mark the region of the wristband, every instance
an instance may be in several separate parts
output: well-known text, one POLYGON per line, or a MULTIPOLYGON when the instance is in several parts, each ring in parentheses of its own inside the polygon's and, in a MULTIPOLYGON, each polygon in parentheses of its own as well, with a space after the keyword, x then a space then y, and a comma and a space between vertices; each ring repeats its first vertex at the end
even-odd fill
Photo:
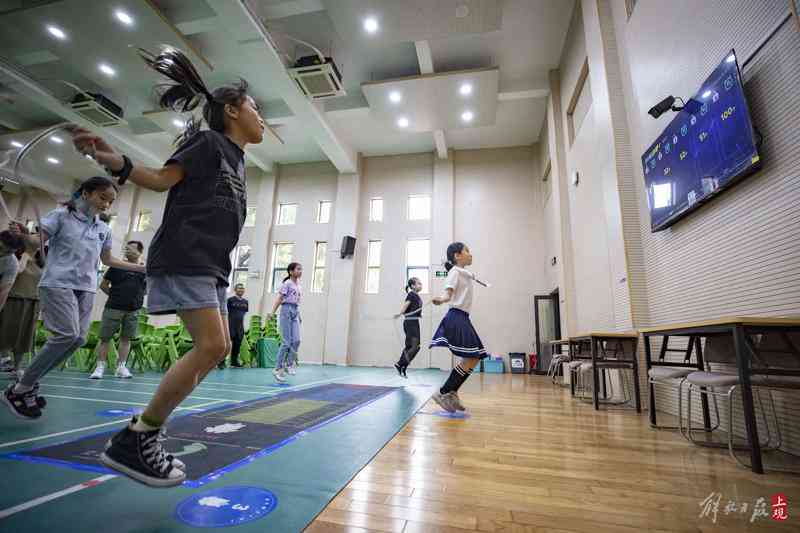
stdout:
POLYGON ((126 182, 132 170, 133 166, 131 160, 125 155, 123 155, 123 167, 118 171, 114 171, 108 168, 107 167, 107 171, 113 176, 119 178, 118 185, 121 186, 126 182))

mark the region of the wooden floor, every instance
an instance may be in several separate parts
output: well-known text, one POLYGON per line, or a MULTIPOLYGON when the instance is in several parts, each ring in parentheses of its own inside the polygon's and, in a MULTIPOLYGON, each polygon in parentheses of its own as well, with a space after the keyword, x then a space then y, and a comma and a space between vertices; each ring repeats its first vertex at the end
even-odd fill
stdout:
POLYGON ((314 533, 386 531, 395 532, 458 533, 466 531, 505 532, 576 532, 605 533, 676 531, 800 531, 800 476, 772 473, 759 477, 732 462, 726 451, 693 447, 675 432, 650 430, 646 414, 629 410, 593 411, 590 405, 572 399, 568 390, 554 386, 541 376, 475 374, 460 393, 472 416, 466 421, 431 415, 438 410, 432 401, 364 468, 305 531, 314 533), (771 519, 772 495, 779 493, 787 497, 789 519, 780 523, 771 519), (712 503, 702 504, 711 496, 719 502, 715 521, 712 503), (756 508, 767 514, 750 521, 756 508))

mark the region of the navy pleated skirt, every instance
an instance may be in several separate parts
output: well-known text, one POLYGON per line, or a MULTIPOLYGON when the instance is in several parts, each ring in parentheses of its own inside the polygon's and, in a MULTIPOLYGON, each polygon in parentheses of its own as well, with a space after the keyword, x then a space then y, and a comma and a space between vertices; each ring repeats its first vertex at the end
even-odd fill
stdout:
POLYGON ((470 320, 468 313, 456 308, 450 308, 437 329, 429 347, 448 347, 454 355, 461 357, 483 359, 487 356, 484 346, 470 320))

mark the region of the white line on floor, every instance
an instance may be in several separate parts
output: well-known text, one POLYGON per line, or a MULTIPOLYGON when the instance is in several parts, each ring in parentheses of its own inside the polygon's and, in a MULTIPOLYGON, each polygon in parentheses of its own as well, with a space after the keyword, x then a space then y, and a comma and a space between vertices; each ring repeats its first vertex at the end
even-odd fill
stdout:
MULTIPOLYGON (((79 386, 67 385, 63 385, 46 382, 42 384, 42 388, 46 391, 50 387, 77 389, 84 391, 99 391, 140 395, 152 397, 154 393, 154 391, 149 392, 135 391, 120 389, 112 389, 100 387, 79 386)), ((235 400, 198 396, 192 395, 188 398, 202 400, 227 401, 233 401, 235 400)), ((47 394, 43 392, 42 396, 47 396, 47 394)))
MULTIPOLYGON (((90 380, 88 377, 84 378, 77 378, 51 374, 39 382, 45 384, 49 383, 51 379, 63 380, 78 381, 88 384, 98 384, 107 382, 96 380, 90 380)), ((202 383, 194 389, 202 392, 203 390, 214 391, 235 392, 245 394, 262 394, 269 391, 268 387, 264 391, 246 390, 238 390, 230 388, 205 387, 202 383)), ((118 379, 113 382, 128 385, 137 385, 155 387, 161 382, 157 379, 155 383, 147 381, 147 382, 142 381, 143 378, 136 377, 136 378, 124 380, 118 379)), ((239 386, 236 383, 231 386, 239 386)))
MULTIPOLYGON (((47 398, 54 398, 74 400, 82 401, 117 404, 141 406, 147 406, 147 403, 143 403, 126 401, 79 397, 48 394, 47 398)), ((202 409, 193 405, 192 407, 179 407, 175 410, 183 410, 202 411, 202 409)), ((224 402, 224 400, 216 400, 208 403, 210 404, 224 402)), ((202 405, 209 405, 207 404, 199 404, 202 405)), ((236 402, 235 400, 230 402, 236 402)))
POLYGON ((89 488, 96 486, 104 482, 117 477, 116 475, 107 474, 78 484, 56 492, 30 500, 21 504, 6 509, 0 510, 0 519, 6 518, 12 515, 54 500, 67 495, 89 488))
MULTIPOLYGON (((75 433, 109 426, 119 424, 125 422, 129 422, 131 418, 124 418, 104 423, 53 433, 5 443, 0 443, 0 448, 4 448, 14 446, 20 444, 24 444, 75 433)), ((189 408, 178 408, 181 409, 203 410, 201 408, 221 402, 222 401, 212 401, 204 403, 197 404, 189 408)), ((223 400, 223 402, 227 402, 227 400, 223 400)), ((113 402, 117 403, 121 402, 113 402)))

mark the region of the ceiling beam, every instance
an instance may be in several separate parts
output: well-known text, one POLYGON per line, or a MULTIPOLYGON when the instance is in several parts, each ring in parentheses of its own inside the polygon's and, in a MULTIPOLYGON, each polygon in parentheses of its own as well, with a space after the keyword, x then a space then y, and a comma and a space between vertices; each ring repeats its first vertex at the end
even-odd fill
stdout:
POLYGON ((549 95, 549 90, 545 89, 528 89, 530 90, 511 91, 498 93, 498 101, 508 101, 525 99, 544 98, 549 95))
POLYGON ((40 105, 49 111, 61 117, 65 122, 69 122, 99 134, 112 144, 148 165, 161 166, 162 159, 133 142, 126 136, 111 128, 101 128, 88 121, 65 104, 37 82, 8 61, 0 57, 0 71, 8 76, 15 82, 10 88, 34 100, 40 105))
POLYGON ((272 77, 272 87, 286 103, 289 108, 334 166, 342 173, 358 172, 356 151, 342 139, 338 137, 325 118, 320 105, 309 100, 299 90, 294 81, 289 75, 277 50, 272 46, 269 34, 257 14, 253 12, 246 0, 234 2, 227 0, 208 0, 208 4, 212 7, 225 25, 234 28, 238 28, 248 35, 240 35, 241 40, 249 37, 251 32, 260 37, 263 43, 263 64, 253 66, 267 69, 272 77))
MULTIPOLYGON (((415 46, 419 65, 420 75, 433 74, 434 70, 432 54, 428 40, 415 41, 415 46)), ((433 132, 437 155, 440 159, 448 159, 448 150, 445 135, 443 129, 438 129, 433 132)))

